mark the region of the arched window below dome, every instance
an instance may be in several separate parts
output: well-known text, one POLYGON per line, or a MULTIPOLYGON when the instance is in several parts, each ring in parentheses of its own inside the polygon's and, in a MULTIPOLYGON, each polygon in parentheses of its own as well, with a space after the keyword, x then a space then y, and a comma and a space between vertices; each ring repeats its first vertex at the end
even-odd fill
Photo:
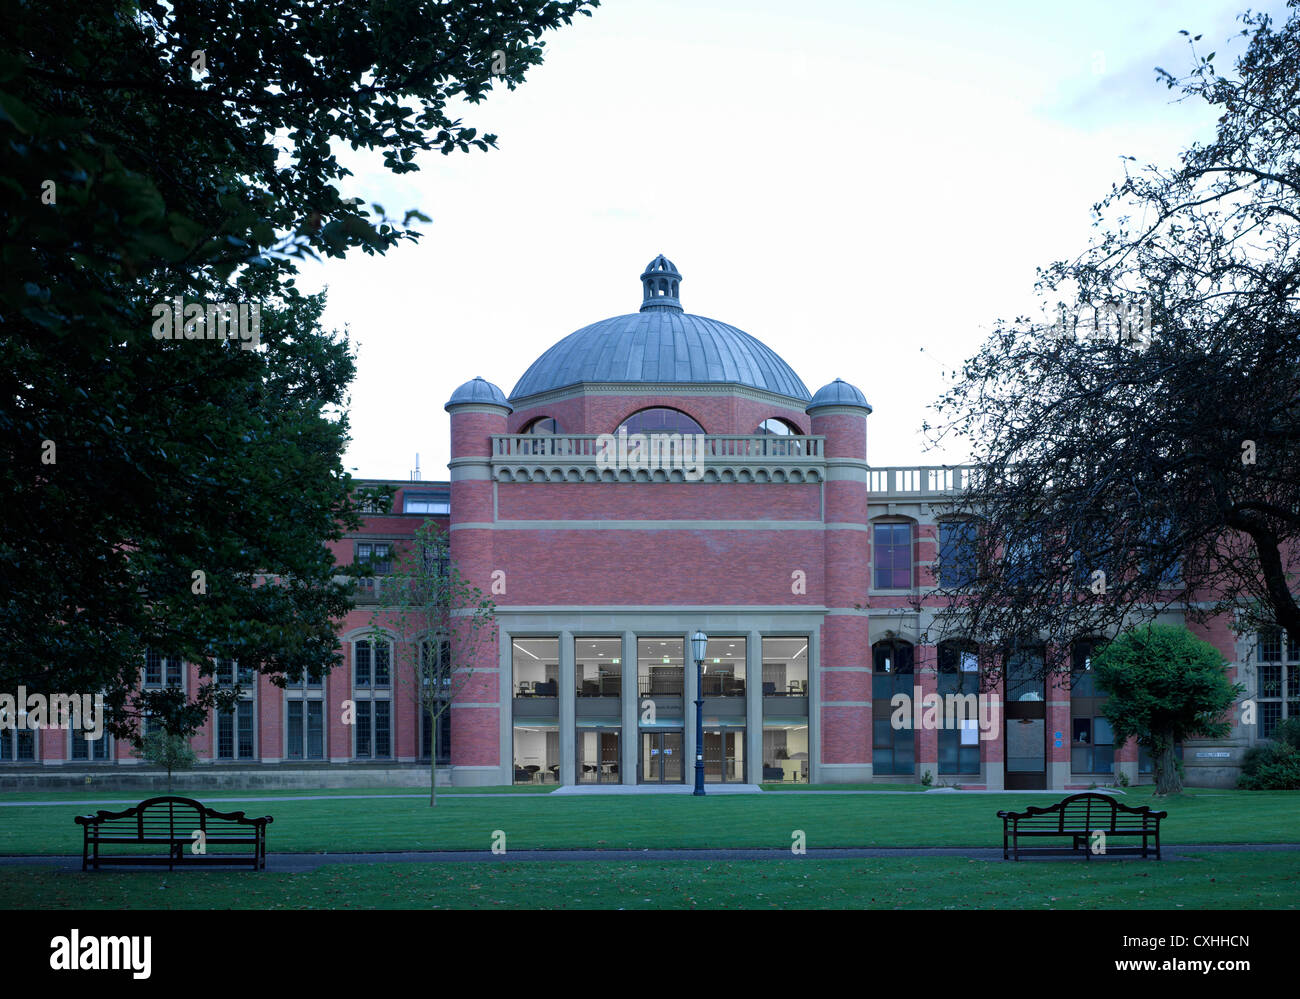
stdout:
POLYGON ((518 445, 518 453, 536 455, 558 455, 567 453, 567 439, 550 440, 562 432, 557 420, 550 417, 538 417, 525 424, 520 430, 521 434, 542 438, 538 440, 522 442, 518 445))
POLYGON ((561 432, 558 423, 554 418, 548 417, 539 417, 532 420, 522 428, 520 432, 526 434, 556 434, 561 432))
POLYGON ((652 407, 633 414, 620 424, 615 433, 636 434, 662 433, 705 434, 704 430, 692 417, 681 411, 665 407, 652 407))
POLYGON ((763 420, 758 426, 754 433, 758 435, 786 438, 784 440, 767 442, 765 450, 768 455, 778 457, 798 456, 805 453, 804 441, 796 439, 802 436, 802 431, 795 425, 783 419, 774 417, 763 420))

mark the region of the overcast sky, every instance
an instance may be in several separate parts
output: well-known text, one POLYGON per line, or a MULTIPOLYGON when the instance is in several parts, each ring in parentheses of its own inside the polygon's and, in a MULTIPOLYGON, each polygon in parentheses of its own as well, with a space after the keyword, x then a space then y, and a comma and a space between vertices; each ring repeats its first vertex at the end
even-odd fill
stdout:
MULTIPOLYGON (((1122 174, 1120 155, 1169 164, 1188 142, 1208 135, 1215 117, 1204 104, 1176 103, 1152 67, 1184 75, 1193 59, 1179 28, 1206 36, 1197 46, 1225 70, 1241 47, 1238 5, 1207 0, 1072 3, 829 0, 613 0, 546 38, 546 59, 513 94, 503 89, 464 113, 465 123, 500 137, 496 151, 425 155, 419 172, 393 178, 376 159, 344 158, 358 174, 344 194, 382 203, 392 215, 416 206, 432 218, 421 240, 378 256, 304 265, 303 287, 329 287, 328 326, 348 330, 359 352, 351 409, 353 442, 345 464, 360 477, 406 479, 419 452, 423 479, 446 479, 449 425, 443 405, 456 386, 479 374, 509 392, 533 360, 562 337, 590 323, 640 308, 640 271, 658 252, 681 270, 684 309, 738 326, 782 355, 812 391, 839 376, 859 386, 875 409, 868 423, 868 459, 874 465, 940 464, 965 460, 965 454, 926 449, 921 427, 948 373, 978 349, 996 319, 1036 311, 1035 268, 1084 249, 1091 231, 1091 207, 1122 174)), ((1259 5, 1284 21, 1284 3, 1259 5)))

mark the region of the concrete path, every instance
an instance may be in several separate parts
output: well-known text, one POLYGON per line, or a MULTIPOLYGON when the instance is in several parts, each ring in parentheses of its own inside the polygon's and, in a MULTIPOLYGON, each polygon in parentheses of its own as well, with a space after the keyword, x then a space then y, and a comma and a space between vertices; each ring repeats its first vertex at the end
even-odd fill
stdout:
MULTIPOLYGON (((636 785, 605 784, 607 785, 562 785, 546 797, 563 796, 591 796, 640 794, 638 795, 693 794, 694 784, 636 785)), ((762 788, 754 784, 708 784, 706 788, 706 796, 744 794, 763 794, 762 788)))
MULTIPOLYGON (((554 791, 525 793, 498 792, 438 794, 438 803, 485 798, 505 798, 524 799, 562 797, 592 794, 693 794, 693 785, 602 785, 580 786, 558 786, 554 791)), ((1028 790, 1014 791, 997 790, 987 791, 975 790, 961 791, 951 788, 937 788, 923 791, 873 790, 816 790, 794 789, 769 792, 753 784, 707 785, 707 795, 763 793, 777 796, 794 795, 902 795, 915 796, 925 794, 1022 796, 1035 795, 1048 795, 1060 797, 1073 792, 1028 790)), ((428 800, 426 792, 346 795, 302 795, 201 798, 205 805, 291 801, 332 801, 394 799, 428 800)), ((93 810, 100 807, 116 806, 120 807, 137 805, 143 797, 125 799, 30 801, 0 801, 0 807, 74 806, 93 810)), ((1116 795, 1125 793, 1114 789, 1097 789, 1097 793, 1116 795)))
MULTIPOLYGON (((1003 863, 1001 848, 947 847, 918 848, 854 848, 810 849, 800 858, 786 849, 634 850, 514 850, 502 855, 484 851, 456 851, 322 854, 268 854, 267 871, 274 873, 300 873, 340 864, 560 862, 640 862, 687 861, 696 862, 851 859, 889 859, 935 857, 950 857, 1003 863)), ((1198 854, 1221 852, 1253 852, 1300 851, 1300 844, 1196 844, 1163 847, 1164 860, 1184 860, 1198 854)), ((55 867, 61 871, 80 872, 81 856, 53 856, 0 857, 0 867, 25 866, 55 867)), ((1022 862, 1061 860, 1082 863, 1092 863, 1067 854, 1026 857, 1022 862)), ((1131 854, 1116 854, 1093 857, 1096 862, 1142 859, 1131 854)), ((115 870, 160 872, 158 867, 133 869, 124 867, 105 869, 110 874, 115 870)), ((212 868, 189 868, 171 873, 200 874, 212 868)))

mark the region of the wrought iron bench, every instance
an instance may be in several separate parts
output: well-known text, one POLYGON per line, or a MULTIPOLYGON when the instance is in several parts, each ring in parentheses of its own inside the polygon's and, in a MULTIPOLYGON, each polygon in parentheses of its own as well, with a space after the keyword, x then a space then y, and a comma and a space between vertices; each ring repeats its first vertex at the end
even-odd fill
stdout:
POLYGON ((121 812, 100 810, 93 815, 75 816, 75 822, 83 827, 83 872, 92 867, 98 871, 102 865, 167 866, 169 870, 188 865, 251 865, 253 870, 264 870, 266 854, 265 839, 266 826, 273 821, 273 817, 248 818, 243 811, 219 812, 193 799, 175 796, 162 796, 145 800, 121 812), (100 846, 109 845, 166 845, 167 855, 125 853, 103 856, 100 846), (252 852, 207 852, 211 846, 249 846, 252 852))
POLYGON ((1167 817, 1167 811, 1154 811, 1148 806, 1133 807, 1122 804, 1109 795, 1087 792, 1070 796, 1049 807, 1030 806, 1025 812, 1000 811, 996 814, 1004 821, 1003 851, 1004 859, 1009 859, 1009 844, 1015 860, 1020 860, 1019 838, 1069 837, 1073 842, 1070 850, 1047 848, 1033 849, 1033 853, 1074 853, 1083 847, 1086 860, 1092 856, 1091 838, 1096 832, 1104 835, 1102 853, 1140 853, 1143 858, 1148 858, 1149 840, 1154 840, 1156 859, 1161 859, 1159 828, 1160 820, 1167 817), (1141 847, 1111 849, 1110 840, 1118 837, 1141 837, 1141 847))

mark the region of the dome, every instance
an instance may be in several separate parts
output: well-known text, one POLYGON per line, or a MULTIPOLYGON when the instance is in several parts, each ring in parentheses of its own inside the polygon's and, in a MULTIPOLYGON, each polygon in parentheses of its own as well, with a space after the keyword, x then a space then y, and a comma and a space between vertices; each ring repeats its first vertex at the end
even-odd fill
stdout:
POLYGON ((463 384, 454 391, 444 408, 449 408, 454 405, 467 404, 482 404, 497 405, 505 408, 509 411, 513 411, 501 389, 493 383, 487 381, 481 377, 477 377, 463 384))
POLYGON ((640 312, 606 319, 574 332, 543 353, 520 378, 509 398, 515 400, 584 382, 713 383, 734 383, 805 401, 809 399, 808 388, 782 358, 751 335, 722 322, 682 311, 679 298, 680 272, 662 254, 651 261, 642 275, 643 301, 640 312))
POLYGON ((834 382, 830 383, 818 390, 804 411, 809 413, 818 408, 836 406, 850 406, 864 409, 871 413, 872 408, 868 403, 863 393, 856 387, 849 383, 837 378, 834 382))

